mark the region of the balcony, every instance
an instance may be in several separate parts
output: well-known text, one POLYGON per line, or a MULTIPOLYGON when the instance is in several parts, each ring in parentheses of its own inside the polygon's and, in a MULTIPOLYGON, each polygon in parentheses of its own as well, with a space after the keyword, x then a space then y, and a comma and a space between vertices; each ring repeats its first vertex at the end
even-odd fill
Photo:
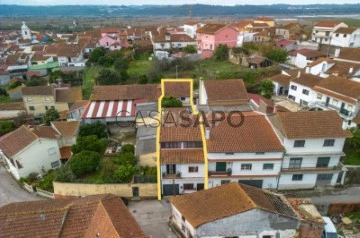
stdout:
POLYGON ((337 171, 341 170, 341 165, 336 165, 338 166, 324 167, 310 167, 292 168, 282 168, 281 171, 283 173, 302 173, 306 172, 310 173, 313 172, 315 173, 320 172, 333 171, 337 171))
POLYGON ((213 176, 214 177, 224 177, 231 176, 232 174, 232 169, 228 168, 230 169, 228 169, 225 171, 209 171, 208 173, 209 177, 213 176))
POLYGON ((335 110, 339 112, 340 116, 347 120, 351 120, 353 116, 353 114, 352 112, 348 110, 343 108, 343 109, 340 108, 331 104, 319 101, 315 101, 317 102, 312 102, 308 104, 308 108, 319 108, 323 110, 335 110))
POLYGON ((174 173, 170 173, 164 172, 162 175, 163 179, 177 179, 181 178, 181 174, 180 172, 174 173))

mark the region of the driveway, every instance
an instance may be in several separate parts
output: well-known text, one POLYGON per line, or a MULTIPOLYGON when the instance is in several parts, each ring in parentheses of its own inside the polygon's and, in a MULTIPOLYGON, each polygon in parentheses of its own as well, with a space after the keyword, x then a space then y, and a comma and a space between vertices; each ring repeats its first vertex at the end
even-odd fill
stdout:
POLYGON ((128 207, 130 211, 146 234, 154 238, 176 238, 177 236, 172 232, 168 226, 168 218, 170 214, 170 208, 169 203, 163 200, 162 201, 154 200, 143 200, 145 201, 134 202, 130 202, 128 207))
POLYGON ((7 172, 2 163, 0 163, 0 206, 1 206, 14 202, 28 201, 39 200, 43 200, 43 198, 36 196, 38 195, 32 194, 21 188, 14 178, 7 172))

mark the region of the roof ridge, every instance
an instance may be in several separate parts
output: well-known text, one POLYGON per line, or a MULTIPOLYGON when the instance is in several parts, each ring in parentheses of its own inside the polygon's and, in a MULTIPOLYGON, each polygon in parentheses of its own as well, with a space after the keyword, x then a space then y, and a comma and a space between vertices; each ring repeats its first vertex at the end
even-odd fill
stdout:
MULTIPOLYGON (((100 203, 100 204, 104 211, 106 215, 109 219, 112 226, 116 232, 117 236, 120 238, 120 235, 118 231, 114 225, 112 220, 109 214, 108 213, 108 212, 103 203, 103 201, 101 198, 100 203)), ((110 195, 112 194, 108 194, 105 198, 106 198, 110 195)), ((108 200, 107 198, 106 200, 108 200)))
POLYGON ((259 207, 247 193, 242 187, 242 184, 235 182, 234 182, 244 193, 248 199, 249 199, 251 203, 254 207, 259 208, 259 207))

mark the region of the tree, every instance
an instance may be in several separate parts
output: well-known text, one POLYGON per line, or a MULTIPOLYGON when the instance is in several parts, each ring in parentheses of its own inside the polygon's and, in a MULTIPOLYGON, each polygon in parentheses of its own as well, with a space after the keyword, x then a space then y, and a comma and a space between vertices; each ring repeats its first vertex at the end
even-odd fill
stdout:
POLYGON ((80 128, 79 133, 79 137, 81 137, 93 135, 98 136, 96 137, 100 139, 103 138, 107 138, 106 127, 106 125, 98 121, 95 123, 94 123, 83 125, 80 128))
POLYGON ((7 89, 0 88, 0 96, 7 96, 8 94, 6 90, 7 89))
POLYGON ((106 52, 105 48, 101 47, 97 48, 95 48, 91 53, 89 59, 92 62, 97 63, 99 61, 100 57, 104 56, 106 53, 106 52))
POLYGON ((139 80, 138 78, 138 83, 141 84, 147 84, 148 82, 148 77, 145 75, 140 75, 139 80))
POLYGON ((125 152, 127 153, 124 153, 118 157, 114 158, 113 161, 115 164, 122 165, 130 164, 134 166, 137 164, 137 160, 133 153, 129 152, 125 152))
POLYGON ((55 108, 51 108, 49 109, 48 109, 42 119, 44 124, 45 123, 48 126, 50 126, 50 122, 53 121, 59 120, 60 116, 58 112, 55 108))
POLYGON ((1 136, 10 132, 16 129, 15 124, 11 121, 0 121, 0 136, 1 136))
POLYGON ((76 154, 69 160, 69 164, 72 171, 77 177, 81 177, 87 173, 96 171, 99 165, 100 161, 100 155, 97 153, 93 151, 88 151, 84 150, 86 151, 81 151, 80 153, 76 154))
POLYGON ((86 150, 89 151, 93 151, 99 153, 103 153, 107 145, 107 141, 104 139, 100 139, 95 135, 89 135, 91 136, 79 137, 78 138, 76 142, 77 143, 72 146, 72 152, 75 154, 79 153, 86 150))
POLYGON ((288 55, 288 54, 286 50, 278 49, 273 49, 271 50, 265 54, 266 57, 272 61, 280 63, 283 63, 287 61, 288 55))
POLYGON ((124 144, 126 145, 122 145, 121 149, 121 153, 130 153, 134 154, 135 152, 135 148, 133 144, 124 144))
POLYGON ((124 164, 126 165, 121 165, 115 172, 113 176, 113 177, 116 182, 123 183, 130 183, 134 175, 137 171, 137 167, 133 165, 129 164, 124 164))
POLYGON ((195 47, 196 46, 190 45, 188 45, 183 49, 185 53, 192 54, 197 53, 197 51, 195 47))
POLYGON ((8 86, 8 90, 16 88, 21 85, 22 85, 21 81, 19 80, 16 81, 8 86))
POLYGON ((44 79, 43 79, 38 76, 32 76, 30 80, 29 79, 26 83, 25 82, 26 86, 30 87, 28 86, 43 86, 47 85, 47 81, 44 79))
POLYGON ((107 69, 102 69, 99 73, 98 77, 96 79, 99 85, 113 85, 120 84, 120 79, 119 75, 115 72, 111 70, 107 69))
POLYGON ((228 47, 227 45, 223 45, 221 44, 216 47, 214 55, 214 59, 219 60, 227 60, 229 56, 228 53, 228 47))
POLYGON ((259 88, 261 95, 265 97, 266 98, 271 98, 271 97, 273 93, 274 86, 271 80, 268 79, 260 81, 260 85, 259 88))
POLYGON ((120 73, 120 80, 121 80, 123 84, 128 80, 129 76, 126 70, 121 70, 120 73))
POLYGON ((114 69, 118 71, 123 70, 127 70, 129 67, 129 60, 126 58, 119 58, 115 60, 114 65, 114 69))
POLYGON ((64 182, 72 182, 75 178, 75 176, 72 171, 69 165, 66 165, 62 167, 55 170, 56 174, 55 181, 64 182))
POLYGON ((182 107, 182 102, 178 99, 172 96, 165 96, 164 98, 163 96, 162 103, 162 107, 182 107))
POLYGON ((98 61, 99 65, 101 65, 108 68, 112 66, 113 65, 115 60, 114 59, 113 57, 106 55, 105 56, 101 56, 98 61))

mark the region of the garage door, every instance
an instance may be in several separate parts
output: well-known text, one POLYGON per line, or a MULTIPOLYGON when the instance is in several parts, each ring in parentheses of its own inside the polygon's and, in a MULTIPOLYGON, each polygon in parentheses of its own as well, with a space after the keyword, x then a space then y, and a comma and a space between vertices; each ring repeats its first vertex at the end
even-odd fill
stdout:
POLYGON ((333 174, 318 174, 317 177, 316 185, 319 186, 321 186, 330 185, 332 180, 333 174))
POLYGON ((251 186, 259 188, 262 188, 263 180, 239 180, 239 184, 240 183, 251 186))
POLYGON ((164 196, 168 196, 179 195, 179 185, 177 184, 172 184, 168 185, 163 185, 163 194, 164 196))

